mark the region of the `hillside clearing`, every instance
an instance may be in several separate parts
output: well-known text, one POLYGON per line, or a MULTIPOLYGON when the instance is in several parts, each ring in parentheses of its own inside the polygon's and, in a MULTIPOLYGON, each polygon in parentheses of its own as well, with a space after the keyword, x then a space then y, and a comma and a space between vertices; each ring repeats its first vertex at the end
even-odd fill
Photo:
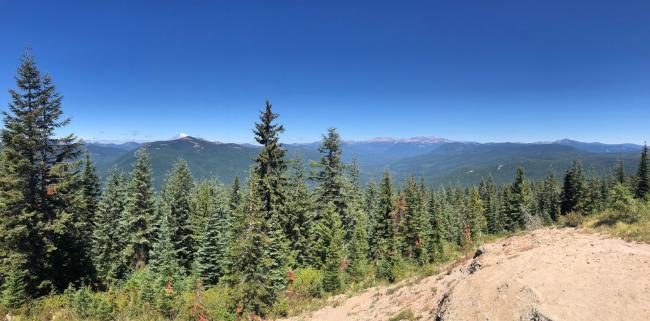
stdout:
POLYGON ((341 296, 331 299, 332 304, 318 311, 289 319, 294 321, 305 320, 425 320, 646 320, 650 312, 650 245, 633 243, 595 233, 585 233, 572 229, 540 229, 525 235, 513 237, 484 246, 485 253, 476 258, 453 264, 440 274, 421 279, 410 279, 391 286, 374 287, 361 294, 348 298, 341 296))

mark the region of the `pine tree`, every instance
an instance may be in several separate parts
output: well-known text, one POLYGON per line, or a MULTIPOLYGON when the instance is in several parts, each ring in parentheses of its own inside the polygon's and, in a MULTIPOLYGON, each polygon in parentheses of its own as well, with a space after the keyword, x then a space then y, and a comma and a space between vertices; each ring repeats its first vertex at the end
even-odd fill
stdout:
POLYGON ((353 279, 357 280, 361 278, 365 275, 368 255, 368 234, 367 230, 368 224, 368 215, 364 210, 364 202, 361 190, 359 184, 359 168, 355 159, 349 167, 349 171, 345 186, 345 194, 348 198, 348 212, 350 216, 350 221, 353 226, 353 230, 347 248, 347 272, 353 279))
POLYGON ((125 246, 124 240, 126 236, 122 225, 116 223, 122 221, 122 217, 125 205, 125 197, 126 179, 123 174, 114 167, 108 175, 105 188, 101 196, 93 223, 92 246, 93 261, 97 275, 100 281, 113 282, 123 277, 124 269, 124 263, 120 254, 123 250, 125 246))
POLYGON ((492 176, 488 176, 486 180, 482 179, 479 186, 479 190, 485 209, 485 213, 487 228, 487 232, 494 234, 501 232, 502 228, 503 228, 502 224, 502 220, 499 214, 499 206, 497 189, 494 183, 492 176))
POLYGON ((153 191, 150 165, 148 153, 146 147, 137 151, 137 156, 127 189, 126 195, 125 214, 123 218, 127 239, 124 254, 132 269, 141 269, 147 264, 149 257, 149 251, 152 246, 153 223, 155 207, 155 201, 153 191))
POLYGON ((255 159, 255 163, 249 179, 249 187, 242 234, 234 239, 229 256, 233 261, 229 271, 233 273, 230 277, 230 281, 237 289, 236 301, 242 309, 263 317, 275 300, 276 296, 285 286, 285 273, 288 268, 289 253, 283 226, 286 204, 286 163, 284 159, 286 151, 279 142, 279 136, 284 130, 283 126, 274 123, 278 115, 272 112, 271 105, 267 100, 265 109, 261 114, 259 123, 256 123, 254 132, 256 141, 264 147, 255 159))
POLYGON ((376 252, 373 256, 377 262, 377 277, 393 282, 397 279, 396 270, 401 264, 396 236, 397 221, 394 215, 395 208, 392 189, 392 184, 390 174, 386 171, 384 174, 379 190, 378 216, 379 220, 374 230, 374 237, 376 240, 376 252))
POLYGON ((528 217, 530 214, 530 209, 528 206, 530 201, 529 197, 530 197, 524 176, 524 170, 521 167, 517 168, 515 180, 511 185, 509 189, 509 198, 507 199, 506 218, 506 226, 510 231, 514 231, 518 229, 524 228, 528 217))
POLYGON ((425 213, 422 212, 423 208, 421 204, 422 200, 419 188, 415 182, 414 178, 410 176, 407 181, 406 188, 404 195, 405 207, 402 215, 400 219, 400 235, 402 242, 402 253, 405 258, 411 259, 421 264, 428 262, 427 252, 424 245, 427 241, 427 229, 425 225, 425 213))
POLYGON ((328 235, 323 256, 323 287, 325 291, 334 293, 341 289, 343 285, 343 273, 341 267, 343 260, 343 231, 338 213, 336 211, 336 205, 329 203, 324 209, 325 213, 323 219, 319 223, 320 232, 319 234, 323 236, 328 235))
MULTIPOLYGON (((387 170, 383 176, 379 189, 377 212, 377 220, 374 224, 372 240, 373 238, 372 244, 377 244, 381 243, 381 240, 394 243, 396 227, 394 215, 394 197, 392 189, 392 184, 390 175, 387 170)), ((376 245, 375 251, 381 251, 380 246, 376 245)), ((374 252, 373 257, 378 259, 378 254, 374 252)))
POLYGON ((234 290, 233 299, 240 314, 247 316, 251 314, 262 317, 266 315, 274 302, 277 294, 276 285, 276 265, 269 253, 274 241, 269 235, 263 208, 263 198, 258 194, 260 189, 256 185, 260 183, 256 172, 252 171, 249 179, 243 208, 246 212, 243 217, 242 228, 236 235, 228 250, 230 265, 227 278, 230 285, 234 290))
POLYGON ((322 141, 318 149, 321 155, 320 161, 314 165, 318 168, 311 178, 318 184, 316 191, 317 204, 326 204, 330 203, 334 204, 337 213, 341 219, 343 226, 345 243, 350 240, 353 232, 354 224, 352 217, 348 212, 348 205, 346 201, 344 171, 344 166, 341 160, 342 154, 341 141, 338 133, 335 128, 329 128, 327 135, 323 136, 322 141))
POLYGON ((650 197, 650 176, 648 158, 648 147, 646 143, 643 149, 639 165, 636 176, 636 181, 635 196, 637 199, 648 200, 650 197))
POLYGON ((237 176, 236 175, 231 186, 229 201, 230 210, 233 212, 239 210, 239 208, 242 202, 241 188, 240 185, 239 177, 237 176))
POLYGON ((11 262, 11 266, 5 266, 4 278, 5 278, 1 288, 0 297, 0 303, 7 308, 14 309, 18 308, 24 304, 28 299, 27 284, 27 276, 26 269, 22 266, 24 259, 15 256, 8 259, 7 262, 11 262))
POLYGON ((559 186, 555 178, 555 175, 553 171, 550 171, 548 175, 543 184, 543 188, 542 195, 540 201, 540 209, 541 215, 545 223, 555 222, 558 220, 560 213, 560 195, 559 186))
POLYGON ((49 75, 41 76, 31 53, 27 50, 18 69, 16 79, 18 90, 9 90, 12 98, 7 112, 3 112, 4 124, 2 131, 2 153, 0 158, 0 265, 12 268, 0 272, 0 279, 26 276, 24 290, 27 296, 45 294, 52 290, 63 290, 71 282, 77 282, 88 274, 88 254, 81 240, 79 209, 81 208, 80 182, 78 157, 80 144, 74 135, 55 138, 55 131, 69 124, 69 119, 62 119, 62 98, 57 92, 49 75), (11 271, 12 276, 6 276, 4 271, 11 271))
POLYGON ((297 267, 305 267, 308 263, 310 259, 310 232, 312 228, 313 218, 311 199, 311 194, 305 182, 305 173, 304 164, 297 154, 293 161, 288 186, 288 195, 286 207, 287 217, 287 222, 285 222, 285 232, 292 249, 292 259, 297 267))
POLYGON ((614 177, 616 181, 617 182, 621 184, 625 184, 626 178, 624 163, 623 159, 619 159, 614 169, 614 177))
POLYGON ((204 285, 216 285, 220 278, 225 275, 228 263, 226 253, 228 245, 230 227, 229 222, 230 210, 227 197, 222 187, 212 182, 205 182, 199 185, 199 190, 210 190, 210 193, 200 193, 202 199, 198 202, 206 205, 202 207, 206 213, 207 219, 202 227, 201 237, 196 257, 197 268, 204 285), (209 196, 209 199, 202 198, 209 196))
POLYGON ((95 166, 90 157, 89 153, 86 153, 84 162, 83 164, 84 170, 82 174, 82 184, 83 210, 80 219, 82 232, 84 235, 84 243, 90 246, 92 234, 92 223, 98 208, 98 204, 101 193, 99 179, 97 175, 95 166))
POLYGON ((566 172, 563 185, 561 197, 561 214, 566 214, 572 211, 579 211, 583 201, 585 190, 585 184, 580 161, 574 160, 572 169, 566 172))
POLYGON ((379 224, 380 219, 377 210, 378 200, 377 195, 378 197, 376 186, 374 182, 370 181, 366 186, 363 201, 364 208, 367 215, 367 223, 366 228, 368 236, 367 242, 368 244, 368 258, 373 258, 373 253, 377 253, 377 241, 375 229, 379 224))
POLYGON ((487 225, 486 220, 484 214, 484 207, 483 202, 481 198, 480 193, 476 187, 472 187, 468 196, 468 212, 469 223, 471 235, 471 240, 474 242, 479 242, 482 240, 483 234, 487 229, 487 225))
POLYGON ((428 201, 427 211, 431 226, 428 237, 430 241, 429 253, 432 261, 436 259, 440 259, 444 257, 443 240, 445 234, 444 229, 442 207, 435 192, 431 190, 428 201))
POLYGON ((182 273, 182 263, 174 242, 174 224, 169 212, 163 212, 161 218, 160 227, 156 241, 154 242, 150 251, 151 255, 149 263, 151 269, 162 282, 163 285, 172 283, 177 276, 182 273))
POLYGON ((163 217, 165 215, 169 225, 170 233, 175 255, 177 256, 176 260, 181 270, 181 273, 185 275, 191 271, 194 248, 193 230, 190 219, 192 195, 191 194, 194 188, 194 184, 191 172, 187 163, 183 160, 178 160, 174 165, 168 176, 162 189, 160 207, 163 217))

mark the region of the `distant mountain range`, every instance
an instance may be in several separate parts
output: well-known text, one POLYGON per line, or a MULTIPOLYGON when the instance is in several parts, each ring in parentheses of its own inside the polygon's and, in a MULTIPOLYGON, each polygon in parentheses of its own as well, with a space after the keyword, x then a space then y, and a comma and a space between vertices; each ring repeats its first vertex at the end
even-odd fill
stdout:
MULTIPOLYGON (((477 184, 482 177, 493 176, 497 183, 511 182, 516 167, 523 166, 529 179, 543 179, 551 169, 559 175, 568 169, 574 159, 579 159, 587 170, 599 174, 610 171, 618 159, 624 160, 631 171, 635 168, 642 146, 633 144, 617 144, 587 143, 566 139, 543 143, 492 143, 458 142, 436 137, 416 137, 407 139, 379 138, 363 141, 343 141, 344 162, 356 160, 360 167, 362 181, 379 178, 383 171, 388 169, 398 183, 411 174, 424 178, 431 185, 462 184, 477 184)), ((155 186, 160 188, 166 174, 177 159, 182 158, 187 161, 197 179, 216 178, 228 184, 235 176, 246 177, 253 160, 261 147, 253 145, 215 142, 183 134, 172 140, 143 143, 131 143, 116 144, 87 142, 86 146, 101 175, 105 175, 111 167, 116 167, 127 171, 131 169, 137 149, 146 147, 150 153, 155 186)), ((319 142, 301 144, 285 144, 291 158, 297 153, 307 164, 320 158, 317 149, 319 142)))

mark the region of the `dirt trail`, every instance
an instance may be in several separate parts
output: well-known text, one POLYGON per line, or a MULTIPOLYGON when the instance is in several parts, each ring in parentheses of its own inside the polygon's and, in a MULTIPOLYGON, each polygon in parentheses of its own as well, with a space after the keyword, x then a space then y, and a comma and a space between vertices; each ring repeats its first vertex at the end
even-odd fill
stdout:
POLYGON ((372 288, 361 294, 350 298, 340 297, 341 303, 327 307, 309 314, 289 319, 294 321, 307 320, 337 321, 346 320, 387 320, 402 311, 411 310, 417 320, 554 320, 578 321, 583 320, 650 320, 650 245, 631 243, 597 234, 588 234, 569 229, 543 229, 484 246, 485 252, 474 260, 469 259, 443 273, 422 279, 407 280, 392 286, 372 288))

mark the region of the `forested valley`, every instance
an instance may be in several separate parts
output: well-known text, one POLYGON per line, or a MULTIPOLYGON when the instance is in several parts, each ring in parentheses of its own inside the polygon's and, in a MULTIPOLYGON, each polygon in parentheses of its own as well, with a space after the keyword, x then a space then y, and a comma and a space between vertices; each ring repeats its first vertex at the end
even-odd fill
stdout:
POLYGON ((544 181, 527 181, 524 168, 517 169, 510 184, 497 185, 487 176, 476 186, 431 187, 414 175, 404 184, 394 184, 388 171, 376 181, 360 185, 358 166, 342 161, 341 138, 335 127, 326 130, 319 148, 320 160, 306 165, 299 156, 289 155, 281 142, 284 127, 268 100, 254 125, 254 138, 262 147, 247 176, 228 182, 213 180, 195 181, 186 162, 180 158, 166 177, 161 191, 154 190, 148 152, 141 148, 129 173, 114 168, 102 183, 89 156, 83 152, 83 143, 73 135, 56 135, 71 121, 63 115, 62 98, 49 75, 40 72, 32 55, 27 53, 18 69, 8 111, 3 113, 2 150, 0 156, 0 312, 27 320, 251 320, 289 316, 301 307, 336 294, 362 289, 375 284, 395 282, 413 274, 426 273, 496 237, 545 226, 580 226, 585 219, 599 215, 629 224, 647 220, 650 191, 647 145, 642 151, 638 165, 618 163, 608 175, 596 176, 576 160, 571 170, 557 174, 551 169, 544 181), (626 175, 625 166, 635 166, 636 175, 626 175))

